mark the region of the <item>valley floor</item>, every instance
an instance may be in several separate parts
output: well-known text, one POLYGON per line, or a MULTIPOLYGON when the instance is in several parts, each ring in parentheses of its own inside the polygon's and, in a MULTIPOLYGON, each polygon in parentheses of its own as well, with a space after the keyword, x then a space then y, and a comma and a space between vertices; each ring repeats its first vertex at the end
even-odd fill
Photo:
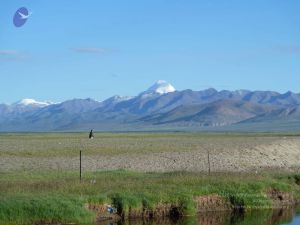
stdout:
POLYGON ((79 166, 79 151, 82 150, 82 163, 83 171, 92 171, 122 169, 140 171, 154 171, 158 172, 179 171, 205 172, 209 171, 208 154, 210 161, 210 171, 215 172, 257 172, 276 169, 283 171, 289 171, 300 172, 300 136, 296 135, 272 134, 221 134, 185 133, 98 133, 93 140, 89 140, 84 133, 52 133, 42 134, 4 134, 0 135, 0 171, 23 170, 77 170, 79 166))
POLYGON ((181 215, 194 215, 199 212, 210 210, 246 210, 286 207, 300 201, 300 163, 300 136, 288 134, 230 134, 220 133, 216 134, 202 133, 96 133, 94 140, 89 140, 85 133, 12 133, 0 135, 0 224, 30 224, 37 222, 51 223, 56 222, 82 223, 86 222, 93 223, 97 220, 112 216, 106 214, 108 205, 113 205, 118 211, 113 217, 145 218, 181 215), (82 182, 79 181, 79 150, 82 150, 82 182), (211 175, 208 174, 209 163, 211 175))

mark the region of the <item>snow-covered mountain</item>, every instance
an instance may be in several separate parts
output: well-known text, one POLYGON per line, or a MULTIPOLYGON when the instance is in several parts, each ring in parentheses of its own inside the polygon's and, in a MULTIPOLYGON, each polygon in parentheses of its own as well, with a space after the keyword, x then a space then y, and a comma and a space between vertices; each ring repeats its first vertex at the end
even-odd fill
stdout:
POLYGON ((134 97, 125 97, 117 95, 109 98, 101 102, 90 99, 74 99, 55 104, 45 101, 37 101, 33 99, 24 99, 16 103, 10 105, 0 104, 0 131, 32 131, 79 130, 93 128, 100 130, 116 130, 147 129, 149 126, 152 129, 160 129, 163 127, 170 127, 190 129, 205 127, 226 127, 238 125, 240 124, 247 128, 260 127, 267 130, 272 125, 274 130, 278 124, 286 129, 300 129, 300 94, 289 92, 282 94, 270 91, 252 91, 246 90, 230 91, 226 90, 218 91, 212 88, 200 91, 185 90, 179 91, 166 81, 159 80, 145 91, 134 97))
POLYGON ((26 106, 42 107, 48 106, 54 103, 48 101, 44 101, 44 102, 33 100, 35 99, 26 98, 24 99, 23 99, 13 104, 13 106, 19 106, 28 107, 26 106))
POLYGON ((159 80, 155 83, 145 91, 140 94, 140 95, 145 96, 154 94, 158 94, 160 95, 169 93, 174 92, 177 90, 169 83, 163 80, 159 80))

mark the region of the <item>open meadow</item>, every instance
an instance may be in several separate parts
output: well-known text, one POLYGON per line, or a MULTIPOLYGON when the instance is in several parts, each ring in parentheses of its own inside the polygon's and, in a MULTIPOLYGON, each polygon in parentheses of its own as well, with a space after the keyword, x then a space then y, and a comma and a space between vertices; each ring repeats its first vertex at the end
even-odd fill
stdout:
POLYGON ((177 215, 194 215, 200 211, 241 209, 246 210, 273 208, 291 205, 300 200, 300 150, 300 135, 268 134, 223 134, 173 133, 96 133, 94 140, 89 140, 86 133, 39 133, 33 134, 0 134, 0 224, 42 224, 58 222, 71 223, 91 223, 107 217, 106 209, 107 205, 113 205, 117 210, 117 216, 125 218, 141 217, 146 218, 177 215), (82 182, 79 181, 79 153, 82 149, 82 182), (208 174, 208 152, 211 175, 208 174))

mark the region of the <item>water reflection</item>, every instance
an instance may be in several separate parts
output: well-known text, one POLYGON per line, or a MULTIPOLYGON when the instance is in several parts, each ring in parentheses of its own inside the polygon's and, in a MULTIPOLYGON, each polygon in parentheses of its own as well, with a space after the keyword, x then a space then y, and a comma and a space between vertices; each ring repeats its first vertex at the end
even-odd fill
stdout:
POLYGON ((256 211, 250 212, 243 214, 223 212, 214 212, 202 213, 195 217, 188 217, 175 220, 165 218, 158 220, 137 220, 115 221, 107 221, 98 223, 97 225, 261 225, 265 224, 272 225, 282 225, 280 224, 299 225, 300 223, 300 218, 299 216, 300 212, 300 208, 296 209, 290 209, 267 211, 256 211), (296 211, 297 209, 298 216, 296 216, 296 211))
POLYGON ((296 210, 296 214, 291 224, 290 222, 290 225, 299 225, 300 223, 300 204, 296 210))

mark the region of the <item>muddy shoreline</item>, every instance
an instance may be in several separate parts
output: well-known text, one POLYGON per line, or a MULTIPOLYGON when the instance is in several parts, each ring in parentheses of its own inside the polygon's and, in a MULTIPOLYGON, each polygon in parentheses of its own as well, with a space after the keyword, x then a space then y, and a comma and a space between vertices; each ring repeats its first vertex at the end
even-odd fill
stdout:
MULTIPOLYGON (((84 205, 86 208, 96 213, 97 215, 97 222, 106 221, 108 220, 113 221, 139 219, 145 220, 162 219, 164 218, 177 219, 187 216, 191 216, 182 213, 182 209, 183 205, 179 204, 163 203, 158 204, 152 209, 148 209, 144 207, 138 208, 130 207, 126 212, 121 208, 117 209, 118 211, 112 214, 107 211, 107 208, 111 206, 110 204, 99 204, 92 203, 84 205)), ((239 213, 237 214, 245 213, 249 209, 230 201, 232 201, 218 195, 207 195, 205 196, 198 196, 194 198, 195 209, 196 211, 196 215, 205 213, 222 212, 233 213, 231 214, 239 213)), ((269 207, 258 207, 249 211, 258 210, 279 210, 293 208, 297 206, 300 202, 300 199, 296 199, 291 193, 287 192, 282 192, 274 190, 270 190, 267 194, 268 197, 273 204, 269 207)))
MULTIPOLYGON (((291 207, 286 209, 275 209, 270 211, 262 210, 258 210, 247 213, 230 212, 226 211, 212 212, 199 212, 196 216, 190 217, 184 217, 177 219, 168 218, 148 219, 133 219, 117 221, 111 220, 108 224, 115 225, 132 225, 149 224, 164 225, 185 224, 218 225, 222 225, 231 223, 238 224, 253 224, 254 220, 256 222, 254 224, 270 224, 270 225, 287 223, 293 219, 295 215, 295 208, 291 207)), ((98 225, 107 225, 109 221, 103 221, 96 223, 98 225)))

